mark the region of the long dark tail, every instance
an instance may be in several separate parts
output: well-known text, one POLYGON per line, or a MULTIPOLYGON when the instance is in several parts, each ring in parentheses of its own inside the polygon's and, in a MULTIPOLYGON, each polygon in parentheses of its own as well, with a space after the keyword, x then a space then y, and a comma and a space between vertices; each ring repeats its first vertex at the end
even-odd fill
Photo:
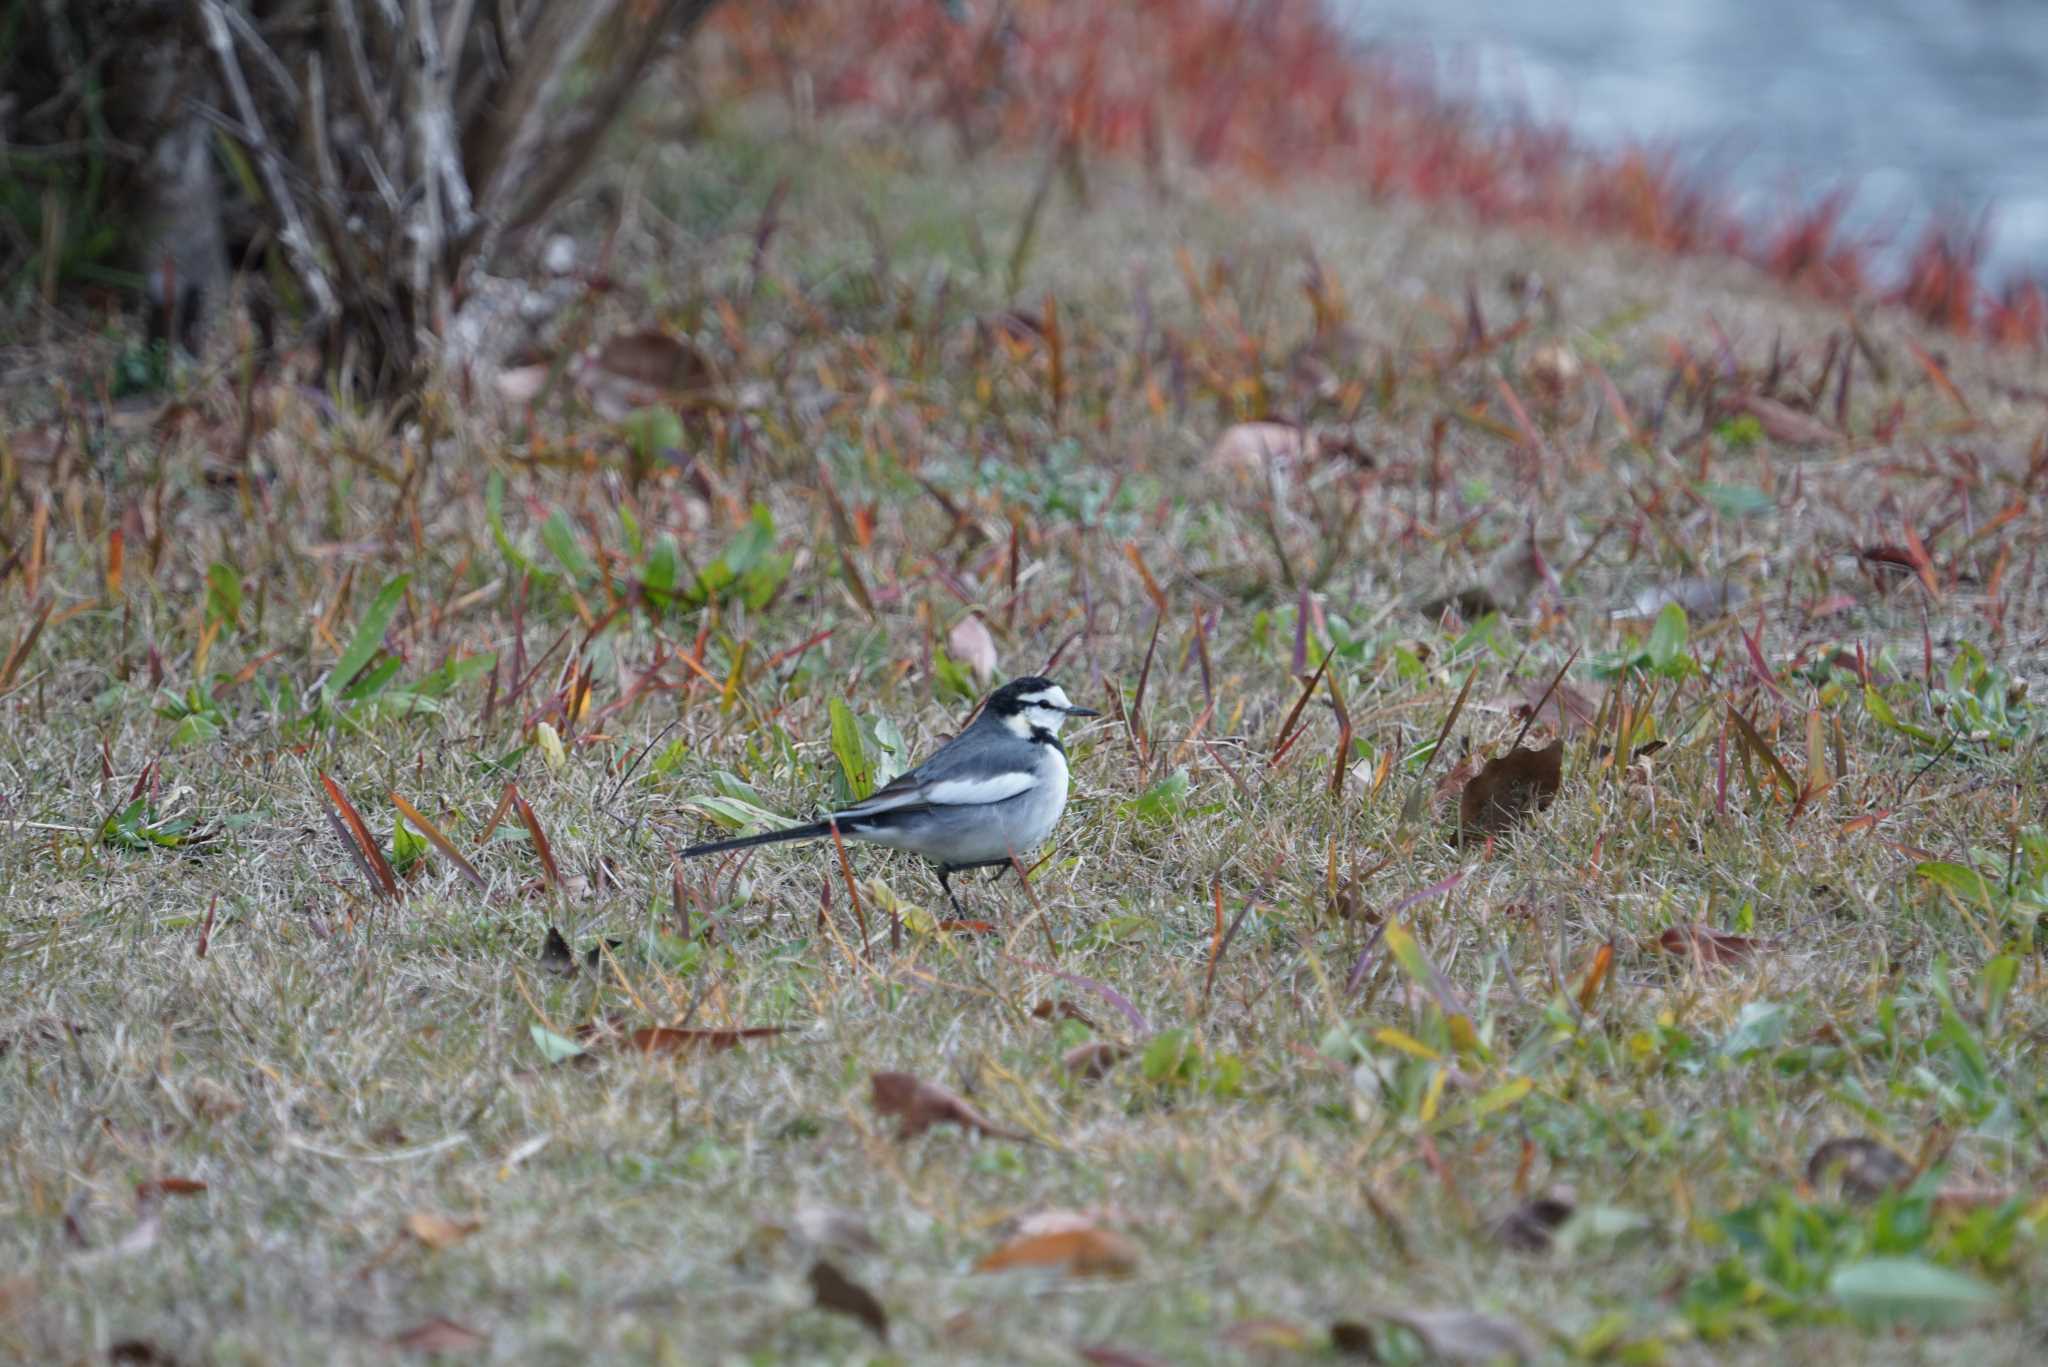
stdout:
POLYGON ((824 821, 807 825, 750 836, 705 843, 686 848, 680 852, 680 858, 691 858, 766 845, 819 838, 830 834, 830 825, 824 821))

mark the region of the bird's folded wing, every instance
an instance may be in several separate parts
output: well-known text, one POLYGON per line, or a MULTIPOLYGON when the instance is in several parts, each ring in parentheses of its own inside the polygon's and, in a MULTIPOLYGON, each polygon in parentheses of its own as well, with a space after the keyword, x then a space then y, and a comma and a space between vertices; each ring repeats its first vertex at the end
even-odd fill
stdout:
POLYGON ((979 777, 956 775, 917 782, 913 773, 905 775, 863 801, 835 814, 838 819, 860 818, 916 807, 977 806, 1003 801, 1026 792, 1038 783, 1037 775, 1022 771, 1008 771, 979 777))

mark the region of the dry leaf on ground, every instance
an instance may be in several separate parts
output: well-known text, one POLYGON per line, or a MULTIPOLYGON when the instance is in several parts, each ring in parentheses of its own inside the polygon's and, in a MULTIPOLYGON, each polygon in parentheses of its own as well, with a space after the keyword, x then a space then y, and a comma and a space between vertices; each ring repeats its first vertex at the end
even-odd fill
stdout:
POLYGON ((1026 1139, 1027 1135, 994 1123, 961 1098, 944 1088, 904 1072, 879 1072, 871 1075, 872 1103, 877 1113, 898 1118, 900 1138, 908 1139, 922 1133, 934 1124, 949 1123, 995 1138, 1026 1139))
POLYGON ((1747 590, 1739 583, 1723 578, 1690 577, 1643 589, 1637 593, 1630 608, 1613 613, 1617 619, 1654 619, 1668 606, 1676 604, 1695 622, 1711 621, 1740 609, 1748 599, 1747 590))
POLYGON ((1705 963, 1732 964, 1744 961, 1766 946, 1764 942, 1754 938, 1723 932, 1698 923, 1668 927, 1656 940, 1657 947, 1667 953, 1691 957, 1705 963))
POLYGON ((1302 429, 1283 422, 1262 421, 1237 424, 1226 429, 1210 449, 1209 463, 1216 474, 1227 476, 1263 493, 1269 469, 1283 477, 1299 467, 1305 455, 1313 456, 1318 448, 1315 439, 1302 429))
POLYGON ((138 1182, 134 1193, 139 1205, 157 1200, 166 1196, 190 1196, 202 1194, 208 1190, 206 1182, 173 1175, 138 1182))
POLYGON ((670 1054, 684 1052, 716 1052, 735 1048, 744 1040, 773 1037, 788 1032, 789 1027, 696 1028, 653 1026, 636 1029, 626 1036, 623 1048, 644 1054, 670 1054))
POLYGON ((1081 1345, 1075 1349, 1077 1356, 1092 1367, 1170 1367, 1166 1359, 1142 1351, 1109 1344, 1081 1345))
POLYGON ((1546 1252, 1551 1248, 1555 1233, 1575 1212, 1575 1200, 1566 1192, 1554 1192, 1531 1198, 1503 1217, 1494 1228, 1501 1244, 1518 1251, 1537 1253, 1546 1252))
POLYGON ((1125 1236, 1090 1224, 1069 1224, 1019 1236, 976 1261, 976 1272, 992 1272, 1022 1268, 1054 1270, 1077 1276, 1125 1276, 1135 1270, 1141 1253, 1137 1245, 1125 1236))
POLYGON ((1540 750, 1520 749, 1488 761, 1463 787, 1460 802, 1460 829, 1464 838, 1506 830, 1530 812, 1548 806, 1561 788, 1563 744, 1562 739, 1540 750))
POLYGON ((1062 1054, 1062 1065, 1067 1072, 1082 1081, 1093 1081, 1103 1076, 1128 1055, 1128 1050, 1109 1041, 1095 1040, 1075 1046, 1062 1054))
POLYGON ((452 1353, 473 1351, 485 1347, 489 1341, 486 1336, 464 1325, 442 1316, 437 1316, 393 1337, 392 1346, 404 1351, 422 1353, 452 1353))
POLYGON ((995 643, 989 629, 979 616, 970 614, 959 621, 947 634, 947 652, 956 660, 968 666, 979 680, 985 683, 994 677, 999 663, 995 643))
MULTIPOLYGON (((1474 1311, 1450 1310, 1401 1311, 1389 1310, 1374 1312, 1370 1318, 1405 1328, 1417 1337, 1432 1360, 1457 1363, 1523 1362, 1536 1355, 1538 1348, 1528 1331, 1515 1321, 1474 1311)), ((1341 1320, 1331 1327, 1331 1341, 1342 1352, 1380 1359, 1378 1337, 1368 1324, 1341 1320)))
POLYGON ((1819 446, 1840 445, 1844 435, 1822 420, 1783 403, 1756 395, 1745 395, 1735 401, 1735 406, 1755 419, 1766 435, 1778 443, 1797 446, 1819 446))
POLYGON ((1891 1148, 1877 1141, 1862 1137, 1844 1137, 1827 1141, 1818 1146, 1809 1158, 1805 1172, 1807 1184, 1817 1189, 1835 1183, 1844 1197, 1859 1201, 1871 1200, 1887 1192, 1902 1189, 1912 1181, 1915 1171, 1913 1163, 1891 1148))
POLYGON ((827 1260, 819 1259, 811 1267, 808 1277, 816 1306, 858 1319, 886 1342, 889 1335, 889 1321, 885 1310, 874 1295, 827 1260))
POLYGON ((457 1220, 435 1212, 414 1210, 405 1217, 405 1231, 421 1245, 431 1250, 440 1251, 459 1243, 482 1226, 479 1220, 457 1220))

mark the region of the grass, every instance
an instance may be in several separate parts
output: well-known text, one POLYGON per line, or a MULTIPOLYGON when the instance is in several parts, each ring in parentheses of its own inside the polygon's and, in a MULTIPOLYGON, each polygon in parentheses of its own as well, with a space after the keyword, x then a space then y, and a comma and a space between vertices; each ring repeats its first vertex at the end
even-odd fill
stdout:
POLYGON ((87 337, 4 398, 0 580, 0 918, 0 1351, 43 1362, 147 1350, 189 1361, 382 1360, 395 1344, 515 1361, 1073 1361, 1085 1345, 1183 1362, 1320 1360, 1367 1339, 1387 1362, 1520 1350, 1555 1360, 2024 1361, 2040 1344, 2043 991, 2033 920, 2048 897, 2039 765, 2041 411, 2025 364, 1881 310, 1844 314, 1732 263, 1544 239, 1338 192, 950 150, 745 105, 721 112, 695 144, 636 152, 610 270, 577 324, 598 339, 657 324, 702 353, 712 379, 674 403, 678 456, 642 455, 565 381, 532 413, 450 376, 402 426, 228 367, 146 401, 108 399, 119 336, 87 337), (748 811, 808 812, 865 766, 923 752, 960 724, 978 687, 953 630, 976 612, 1007 675, 1045 666, 1107 718, 1072 737, 1076 800, 1032 883, 971 887, 992 934, 941 932, 936 880, 910 860, 853 850, 790 849, 675 871, 670 852, 748 811), (1460 842, 1458 797, 1562 672, 1526 743, 1565 745, 1550 802, 1460 842), (1112 1277, 973 1269, 1046 1211, 1080 1212, 1112 1277), (899 1069, 957 1092, 1006 1136, 941 1124, 908 1139, 871 1104, 871 1074, 899 1069), (1272 480, 1210 454, 1231 423, 1276 416, 1331 437, 1272 480), (585 1026, 788 1027, 787 1035, 640 1056, 585 1026), (821 1254, 880 1300, 889 1333, 811 1306, 821 1254), (1733 582, 1741 604, 1625 617, 1638 593, 1699 578, 1733 582), (331 775, 403 888, 392 898, 320 778, 331 775), (485 887, 396 819, 396 793, 466 855, 485 887), (1862 1186, 1807 1168, 1825 1141, 1857 1139, 1862 1186), (616 938, 573 975, 541 954, 551 926, 578 956, 616 938), (1092 1081, 1064 1061, 1093 1040, 1121 1057, 1092 1081))

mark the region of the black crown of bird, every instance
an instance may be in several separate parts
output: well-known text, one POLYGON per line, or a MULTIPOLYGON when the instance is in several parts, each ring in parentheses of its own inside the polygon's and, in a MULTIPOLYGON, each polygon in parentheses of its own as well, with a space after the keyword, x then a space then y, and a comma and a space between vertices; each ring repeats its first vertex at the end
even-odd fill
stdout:
POLYGON ((992 692, 968 726, 929 757, 862 800, 804 825, 694 845, 680 852, 687 859, 775 844, 821 839, 831 835, 918 853, 936 867, 941 886, 956 912, 961 908, 948 879, 954 873, 976 868, 1015 868, 1017 858, 1044 842, 1065 807, 1069 774, 1059 729, 1068 719, 1100 716, 1099 712, 1075 705, 1053 679, 1034 675, 1011 680, 992 692))

